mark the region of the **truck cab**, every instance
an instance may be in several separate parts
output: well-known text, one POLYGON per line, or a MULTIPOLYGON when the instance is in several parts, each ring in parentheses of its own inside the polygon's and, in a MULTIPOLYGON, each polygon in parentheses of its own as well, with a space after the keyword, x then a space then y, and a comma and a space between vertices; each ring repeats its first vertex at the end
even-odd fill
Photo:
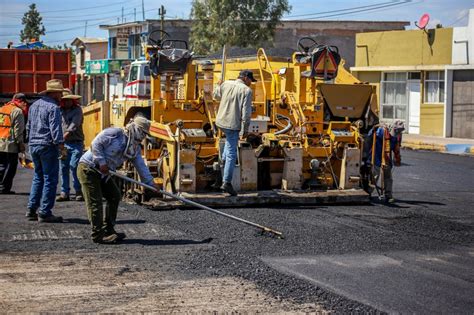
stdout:
POLYGON ((135 61, 131 64, 127 81, 124 91, 124 95, 125 99, 150 99, 150 92, 151 88, 150 83, 150 72, 149 63, 146 59, 141 61, 135 61))

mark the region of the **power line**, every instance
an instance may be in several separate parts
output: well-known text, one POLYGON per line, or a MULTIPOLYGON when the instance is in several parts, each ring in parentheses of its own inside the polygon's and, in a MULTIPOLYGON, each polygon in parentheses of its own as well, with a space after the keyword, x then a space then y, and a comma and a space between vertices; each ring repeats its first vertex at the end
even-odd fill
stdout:
MULTIPOLYGON (((64 12, 75 11, 87 10, 105 7, 109 7, 115 5, 123 4, 128 2, 129 1, 124 1, 122 2, 117 2, 109 4, 97 6, 89 7, 78 8, 70 9, 56 10, 44 11, 40 12, 41 14, 48 13, 64 12)), ((3 12, 4 14, 13 15, 17 14, 21 14, 21 12, 3 12)))
POLYGON ((327 11, 319 12, 304 14, 294 15, 286 16, 286 18, 290 18, 308 16, 319 15, 331 13, 348 11, 358 9, 364 8, 368 8, 380 5, 394 3, 394 1, 391 1, 387 2, 383 2, 375 4, 363 6, 354 7, 350 8, 342 9, 327 11))
POLYGON ((465 12, 457 19, 453 22, 447 25, 448 26, 453 26, 453 25, 467 17, 468 13, 469 15, 469 10, 465 10, 467 11, 465 12))
MULTIPOLYGON (((99 21, 101 22, 90 24, 87 25, 89 26, 96 26, 101 24, 105 22, 116 18, 117 16, 114 15, 107 18, 96 19, 88 20, 83 20, 84 22, 87 21, 99 21)), ((46 35, 53 33, 57 33, 74 30, 78 29, 78 26, 74 26, 76 27, 71 27, 69 28, 46 31, 46 35)), ((0 34, 0 37, 9 37, 16 36, 19 34, 0 34)), ((125 17, 133 15, 135 13, 131 12, 133 13, 124 14, 123 17, 125 17)), ((155 9, 145 10, 145 12, 149 12, 157 9, 159 8, 153 8, 155 9)))
MULTIPOLYGON (((43 16, 41 12, 40 11, 41 16, 43 19, 59 21, 63 21, 67 22, 72 21, 78 21, 80 20, 74 19, 69 19, 63 15, 57 16, 43 16)), ((119 12, 123 9, 118 9, 114 10, 109 10, 106 12, 94 13, 79 15, 75 15, 75 17, 83 17, 88 19, 92 16, 100 16, 106 14, 108 14, 114 12, 119 12)), ((21 15, 14 16, 10 15, 1 18, 15 18, 15 19, 23 17, 23 14, 19 14, 21 15)), ((131 2, 132 3, 136 2, 135 3, 134 5, 125 7, 123 8, 127 10, 132 9, 138 4, 136 4, 137 0, 136 0, 131 2)), ((85 20, 86 19, 81 19, 80 21, 84 22, 85 20)))
POLYGON ((359 9, 348 12, 333 14, 324 15, 316 17, 307 18, 307 20, 316 20, 331 17, 335 17, 347 15, 350 15, 358 13, 364 13, 369 12, 376 11, 381 9, 398 7, 404 5, 408 4, 412 4, 412 0, 403 0, 403 2, 399 2, 388 4, 383 5, 379 5, 379 6, 367 9, 359 9))

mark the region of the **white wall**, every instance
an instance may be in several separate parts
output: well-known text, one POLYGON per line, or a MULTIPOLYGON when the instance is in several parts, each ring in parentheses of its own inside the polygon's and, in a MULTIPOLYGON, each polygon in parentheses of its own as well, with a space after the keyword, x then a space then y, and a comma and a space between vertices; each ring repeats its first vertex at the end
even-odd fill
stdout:
POLYGON ((452 65, 459 65, 474 64, 474 9, 469 10, 468 27, 457 27, 453 28, 453 38, 452 61, 452 65))

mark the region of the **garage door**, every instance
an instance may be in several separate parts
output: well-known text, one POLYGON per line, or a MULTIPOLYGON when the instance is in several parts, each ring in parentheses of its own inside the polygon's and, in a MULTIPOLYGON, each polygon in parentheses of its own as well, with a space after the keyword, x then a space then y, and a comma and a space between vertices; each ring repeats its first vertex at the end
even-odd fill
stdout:
POLYGON ((474 139, 474 70, 458 70, 454 71, 453 80, 453 113, 452 135, 453 137, 474 139))

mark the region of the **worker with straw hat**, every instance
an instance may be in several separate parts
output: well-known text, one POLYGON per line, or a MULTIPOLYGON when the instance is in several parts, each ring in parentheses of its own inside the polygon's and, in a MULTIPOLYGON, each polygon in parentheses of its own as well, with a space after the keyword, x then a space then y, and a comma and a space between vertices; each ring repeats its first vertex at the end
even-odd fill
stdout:
POLYGON ((37 220, 41 222, 55 223, 62 222, 62 217, 53 215, 52 211, 54 206, 57 186, 58 182, 59 164, 58 158, 60 151, 64 149, 64 142, 62 129, 61 112, 59 106, 64 90, 62 81, 58 79, 53 79, 46 82, 46 90, 41 92, 42 98, 34 102, 30 107, 27 124, 27 131, 30 151, 34 165, 34 175, 31 188, 26 216, 30 220, 37 220))
POLYGON ((72 171, 73 185, 75 192, 75 201, 84 201, 80 182, 77 176, 77 169, 80 157, 82 156, 84 147, 84 135, 82 126, 83 122, 83 114, 79 102, 81 96, 72 94, 69 89, 64 89, 60 106, 62 117, 62 126, 64 137, 66 151, 60 162, 61 178, 61 193, 56 199, 57 202, 70 201, 70 174, 72 171))

